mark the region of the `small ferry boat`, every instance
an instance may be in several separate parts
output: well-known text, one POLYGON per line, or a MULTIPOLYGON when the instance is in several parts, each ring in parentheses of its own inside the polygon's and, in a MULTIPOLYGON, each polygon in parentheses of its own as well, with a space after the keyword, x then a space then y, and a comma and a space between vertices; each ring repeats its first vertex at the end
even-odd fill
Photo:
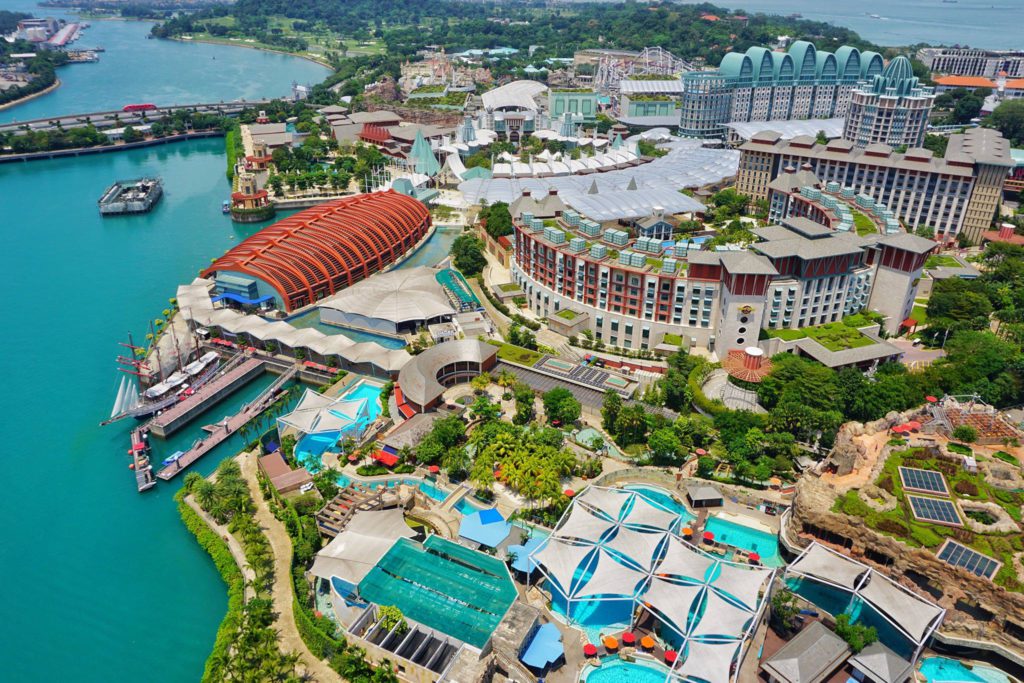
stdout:
POLYGON ((231 210, 231 203, 228 199, 222 202, 222 214, 230 214, 231 210))
POLYGON ((162 180, 158 178, 141 178, 127 181, 117 181, 108 188, 97 202, 102 216, 144 213, 150 211, 162 197, 162 180))

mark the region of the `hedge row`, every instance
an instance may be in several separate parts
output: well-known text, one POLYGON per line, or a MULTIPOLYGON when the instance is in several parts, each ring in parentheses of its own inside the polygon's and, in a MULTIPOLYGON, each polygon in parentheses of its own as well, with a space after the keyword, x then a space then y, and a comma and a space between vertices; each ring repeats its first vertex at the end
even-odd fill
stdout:
POLYGON ((345 650, 347 645, 345 641, 334 638, 317 627, 307 609, 302 606, 293 592, 293 611, 298 632, 303 641, 314 655, 328 660, 336 654, 345 650))
POLYGON ((496 298, 485 284, 482 278, 478 277, 477 281, 486 298, 498 311, 515 322, 531 330, 536 331, 542 327, 540 323, 529 319, 516 312, 514 312, 507 306, 496 298))
POLYGON ((207 551, 228 587, 228 605, 226 613, 218 629, 213 649, 207 659, 202 678, 203 682, 213 683, 219 679, 214 677, 213 667, 216 661, 226 658, 232 643, 232 637, 239 627, 244 605, 244 577, 226 543, 184 500, 185 490, 181 489, 175 496, 180 517, 188 530, 193 534, 200 546, 207 551))
POLYGON ((710 416, 729 411, 719 399, 710 399, 704 394, 702 387, 708 376, 718 365, 704 361, 695 366, 688 376, 688 385, 692 394, 694 407, 700 412, 706 415, 710 416))

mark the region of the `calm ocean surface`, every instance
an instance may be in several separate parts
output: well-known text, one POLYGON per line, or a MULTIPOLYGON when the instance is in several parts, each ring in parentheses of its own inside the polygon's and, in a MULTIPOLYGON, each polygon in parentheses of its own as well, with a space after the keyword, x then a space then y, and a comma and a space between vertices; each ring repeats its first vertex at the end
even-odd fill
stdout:
POLYGON ((853 29, 866 39, 881 45, 908 45, 925 42, 932 44, 956 44, 995 49, 1024 49, 1024 37, 1019 29, 1024 23, 1024 3, 1020 0, 959 0, 952 2, 937 0, 859 0, 855 2, 812 0, 716 0, 714 4, 749 11, 784 15, 798 13, 807 19, 828 22, 853 29))
MULTIPOLYGON (((97 427, 108 412, 119 380, 112 361, 129 329, 141 337, 148 319, 159 316, 168 298, 204 264, 260 227, 237 227, 219 212, 226 193, 222 139, 213 139, 90 157, 0 166, 0 217, 5 295, 0 410, 6 426, 0 466, 5 495, 0 496, 0 583, 5 591, 0 631, 0 657, 5 681, 189 681, 198 679, 226 604, 225 589, 210 560, 181 525, 171 498, 178 484, 163 484, 146 495, 136 494, 125 451, 130 424, 97 427), (166 197, 150 215, 102 220, 95 200, 112 180, 146 173, 163 176, 166 197)), ((65 85, 56 92, 0 113, 0 122, 119 107, 128 102, 180 103, 284 95, 293 82, 317 82, 327 71, 307 61, 245 49, 146 40, 147 23, 95 22, 77 45, 107 47, 98 64, 73 65, 59 71, 65 85)), ((993 47, 1024 47, 1011 33, 1023 23, 1024 3, 961 1, 957 3, 861 1, 854 10, 803 0, 751 0, 741 5, 749 11, 793 12, 850 26, 880 43, 962 42, 993 47), (878 13, 886 19, 872 20, 864 13, 878 13)), ((157 450, 158 457, 197 438, 199 426, 227 415, 267 384, 257 381, 157 450)), ((233 442, 209 457, 197 470, 206 473, 238 446, 233 442)), ((0 8, 47 13, 21 0, 0 0, 0 8)))
MULTIPOLYGON (((146 38, 152 24, 148 22, 93 21, 74 44, 74 48, 105 47, 99 62, 69 65, 57 70, 63 85, 53 92, 0 112, 0 122, 22 121, 56 115, 118 109, 129 103, 149 102, 161 105, 208 103, 239 99, 260 99, 290 95, 292 83, 310 84, 322 81, 331 70, 311 61, 285 55, 228 46, 150 39, 146 38)), ((70 16, 41 8, 33 8, 22 0, 0 0, 0 9, 25 11, 40 16, 70 16)))

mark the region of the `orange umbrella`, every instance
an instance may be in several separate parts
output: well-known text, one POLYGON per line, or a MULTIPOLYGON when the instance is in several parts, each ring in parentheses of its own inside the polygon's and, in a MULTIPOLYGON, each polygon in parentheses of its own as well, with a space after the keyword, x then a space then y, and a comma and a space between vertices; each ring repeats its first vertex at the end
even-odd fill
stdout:
POLYGON ((607 651, 616 650, 618 647, 618 643, 617 639, 611 636, 607 636, 602 641, 607 651))
POLYGON ((689 527, 684 527, 682 530, 683 535, 686 537, 690 537, 693 533, 693 529, 689 527))
POLYGON ((655 648, 655 642, 651 636, 646 635, 641 638, 640 644, 643 648, 649 650, 655 648))

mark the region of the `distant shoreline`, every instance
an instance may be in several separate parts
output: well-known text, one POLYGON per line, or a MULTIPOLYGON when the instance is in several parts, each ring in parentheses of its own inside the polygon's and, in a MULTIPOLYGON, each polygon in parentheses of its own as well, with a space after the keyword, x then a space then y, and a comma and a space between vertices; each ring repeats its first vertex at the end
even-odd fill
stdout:
POLYGON ((198 43, 234 47, 239 47, 299 58, 318 64, 327 68, 334 72, 335 67, 328 62, 320 60, 310 56, 259 46, 237 42, 193 38, 187 40, 181 37, 173 37, 165 39, 185 43, 198 43))
POLYGON ((48 94, 61 86, 62 82, 58 76, 53 84, 42 90, 25 96, 16 100, 0 105, 0 111, 2 111, 19 105, 41 96, 48 94))

